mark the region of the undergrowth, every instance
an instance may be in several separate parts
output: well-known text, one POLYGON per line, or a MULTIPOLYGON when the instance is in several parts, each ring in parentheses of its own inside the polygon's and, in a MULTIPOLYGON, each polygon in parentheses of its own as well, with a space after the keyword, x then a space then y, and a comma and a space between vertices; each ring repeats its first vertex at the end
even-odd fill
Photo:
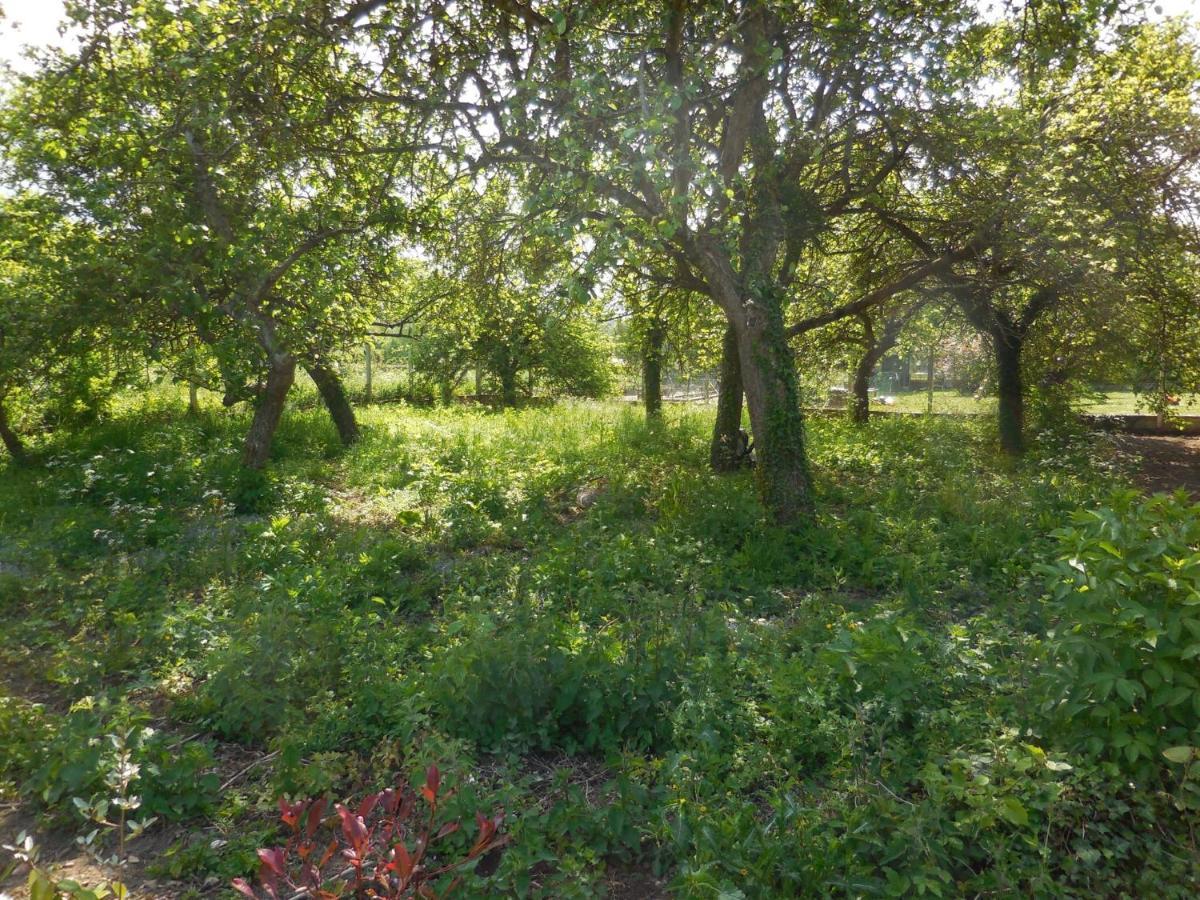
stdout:
MULTIPOLYGON (((1196 734, 1195 685, 1182 676, 1197 637, 1168 640, 1171 685, 1168 747, 1138 705, 1169 676, 1134 677, 1127 669, 1155 659, 1145 635, 1109 621, 1127 597, 1116 587, 1096 606, 1072 574, 1093 563, 1105 584, 1122 584, 1111 553, 1143 559, 1095 529, 1138 508, 1131 538, 1197 515, 1180 499, 1143 509, 1109 493, 1121 483, 1100 443, 1081 433, 1043 434, 1033 457, 1016 465, 996 457, 983 424, 937 418, 875 421, 863 432, 836 420, 809 423, 820 511, 804 529, 781 531, 763 517, 749 475, 718 477, 706 472, 708 411, 674 411, 656 426, 614 403, 497 413, 374 407, 363 412, 365 440, 345 454, 317 408, 287 415, 268 474, 248 481, 236 466, 242 417, 212 408, 185 418, 175 397, 130 399, 114 418, 77 436, 44 440, 41 469, 3 471, 0 489, 0 670, 15 673, 0 700, 0 790, 68 827, 105 783, 104 735, 154 726, 134 747, 144 813, 249 839, 184 841, 155 864, 171 878, 250 875, 254 846, 269 844, 275 797, 344 796, 435 761, 456 791, 452 817, 503 807, 511 840, 495 870, 465 880, 467 893, 593 897, 617 874, 656 873, 681 896, 1190 895, 1200 871, 1191 832, 1197 818, 1189 749, 1196 734), (252 788, 219 792, 214 754, 231 743, 269 756, 252 788), (1099 663, 1063 627, 1068 613, 1090 628, 1099 663), (1111 698, 1083 682, 1113 659, 1111 698), (1109 508, 1097 524, 1075 511, 1109 508), (1138 741, 1134 760, 1112 740, 1138 741)), ((1193 563, 1174 565, 1176 603, 1198 603, 1193 563)), ((1172 560, 1197 553, 1194 531, 1173 525, 1172 560)), ((1136 602, 1154 607, 1153 581, 1138 569, 1136 602)))

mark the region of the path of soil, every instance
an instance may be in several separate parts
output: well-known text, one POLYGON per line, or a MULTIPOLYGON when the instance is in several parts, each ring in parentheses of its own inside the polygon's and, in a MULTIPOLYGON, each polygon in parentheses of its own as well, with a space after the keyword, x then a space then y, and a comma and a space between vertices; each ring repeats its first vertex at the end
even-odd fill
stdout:
POLYGON ((1136 479, 1147 491, 1154 492, 1164 491, 1169 492, 1182 488, 1190 493, 1195 499, 1200 500, 1200 436, 1181 436, 1133 435, 1126 434, 1117 436, 1118 447, 1124 452, 1139 458, 1136 479))

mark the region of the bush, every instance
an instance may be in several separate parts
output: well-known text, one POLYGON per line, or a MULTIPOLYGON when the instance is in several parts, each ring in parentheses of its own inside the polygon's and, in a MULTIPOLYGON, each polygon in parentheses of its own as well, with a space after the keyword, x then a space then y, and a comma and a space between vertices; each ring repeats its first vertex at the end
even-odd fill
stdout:
POLYGON ((38 798, 49 810, 82 810, 79 801, 89 803, 110 793, 108 782, 119 760, 112 747, 111 735, 120 735, 138 772, 130 791, 141 798, 141 813, 173 820, 185 820, 211 812, 219 781, 213 769, 211 754, 205 745, 193 742, 180 747, 161 734, 145 726, 146 717, 119 706, 89 703, 73 709, 37 748, 37 764, 22 787, 24 793, 38 798))
MULTIPOLYGON (((338 897, 350 890, 351 895, 387 898, 445 896, 461 883, 461 868, 501 849, 508 840, 499 830, 504 817, 502 812, 489 817, 476 813, 478 834, 474 842, 460 854, 430 847, 459 832, 459 823, 438 814, 450 794, 442 793, 439 769, 431 765, 419 794, 406 783, 367 796, 353 809, 337 804, 338 827, 329 841, 325 801, 289 803, 280 797, 281 820, 292 833, 285 846, 259 849, 260 868, 259 877, 266 897, 277 897, 280 886, 287 887, 286 897, 298 892, 303 896, 338 897), (333 861, 339 870, 348 863, 351 881, 325 868, 333 861), (435 893, 432 886, 440 884, 442 888, 435 893)), ((250 899, 259 896, 244 878, 233 880, 233 888, 250 899)))
POLYGON ((1047 637, 1051 658, 1047 707, 1069 738, 1091 754, 1111 760, 1134 772, 1154 772, 1164 765, 1163 753, 1171 747, 1200 745, 1200 507, 1181 496, 1156 496, 1143 501, 1134 493, 1116 495, 1109 506, 1076 514, 1071 527, 1058 530, 1056 561, 1045 568, 1051 592, 1051 611, 1056 624, 1047 637))
POLYGON ((36 767, 43 747, 52 731, 42 707, 15 697, 0 695, 0 798, 6 798, 15 792, 16 784, 25 777, 36 767))
POLYGON ((661 741, 669 730, 668 711, 677 692, 677 674, 682 661, 676 648, 646 639, 643 635, 620 636, 615 629, 594 629, 559 616, 544 616, 498 625, 487 619, 478 623, 469 637, 439 654, 431 682, 431 696, 449 732, 472 739, 483 746, 598 751, 613 751, 625 745, 650 747, 661 741))

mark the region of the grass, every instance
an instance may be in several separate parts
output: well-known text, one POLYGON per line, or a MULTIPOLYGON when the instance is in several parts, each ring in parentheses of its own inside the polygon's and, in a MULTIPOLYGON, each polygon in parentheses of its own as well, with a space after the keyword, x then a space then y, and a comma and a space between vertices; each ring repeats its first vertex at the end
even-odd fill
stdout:
POLYGON ((272 841, 275 796, 349 795, 436 761, 456 787, 457 814, 504 807, 513 842, 493 874, 468 881, 468 895, 598 896, 617 888, 652 897, 665 884, 682 897, 1098 892, 1100 886, 1184 897, 1198 869, 1185 844, 1192 813, 1163 814, 1169 795, 1139 788, 1063 743, 1038 710, 1047 622, 1039 564, 1057 558, 1056 529, 1124 484, 1104 446, 1081 434, 1043 434, 1034 458, 1015 466, 995 456, 986 422, 894 418, 860 432, 837 420, 809 424, 820 511, 808 528, 785 532, 764 521, 749 474, 718 478, 706 472, 708 410, 673 406, 658 427, 621 403, 582 403, 504 413, 377 406, 361 411, 366 439, 346 453, 312 397, 286 415, 268 475, 250 480, 237 469, 237 443, 247 418, 211 406, 187 419, 181 398, 169 390, 127 399, 109 420, 81 434, 44 439, 45 469, 6 471, 0 481, 0 665, 9 694, 0 711, 0 788, 62 828, 84 830, 71 801, 105 794, 105 733, 155 726, 142 752, 141 802, 180 836, 155 871, 188 884, 251 873, 254 846, 272 841))
MULTIPOLYGON (((990 416, 995 413, 996 401, 992 396, 976 398, 972 395, 965 395, 953 390, 934 390, 933 412, 990 416)), ((1098 398, 1080 405, 1080 412, 1109 415, 1146 413, 1145 399, 1131 391, 1113 391, 1101 394, 1098 398)), ((928 408, 928 400, 926 391, 915 391, 895 394, 895 404, 887 406, 879 405, 874 407, 885 411, 906 412, 925 412, 928 408)), ((1174 408, 1176 413, 1182 415, 1200 415, 1200 398, 1183 398, 1179 406, 1174 408)))

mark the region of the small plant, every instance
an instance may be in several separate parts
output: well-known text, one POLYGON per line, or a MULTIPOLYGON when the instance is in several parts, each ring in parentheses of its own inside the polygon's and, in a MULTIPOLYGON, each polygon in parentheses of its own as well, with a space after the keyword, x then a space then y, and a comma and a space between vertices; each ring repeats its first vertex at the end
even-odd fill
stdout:
MULTIPOLYGON (((115 881, 89 888, 71 879, 56 879, 38 865, 39 850, 32 836, 23 831, 16 837, 16 843, 0 845, 13 855, 14 861, 8 866, 0 869, 0 882, 5 880, 22 865, 30 867, 26 883, 27 894, 33 900, 54 900, 61 897, 70 900, 105 900, 109 898, 124 900, 129 896, 128 889, 120 882, 115 881)), ((0 894, 0 898, 7 898, 8 894, 0 894)))
MULTIPOLYGON (((292 832, 285 846, 259 849, 261 896, 279 898, 281 889, 319 900, 347 896, 358 898, 396 898, 448 896, 461 881, 458 874, 438 893, 434 886, 436 881, 508 843, 508 836, 500 834, 503 812, 487 817, 477 812, 478 835, 469 849, 459 858, 430 861, 430 845, 459 831, 458 821, 439 822, 439 810, 454 791, 440 795, 440 774, 437 766, 430 767, 418 796, 406 783, 364 797, 355 809, 336 804, 338 823, 329 842, 318 835, 326 826, 326 800, 291 803, 280 797, 281 820, 292 832), (418 815, 418 798, 427 806, 427 814, 418 815), (330 873, 331 863, 340 856, 337 867, 330 873)), ((256 898, 260 896, 245 879, 235 879, 232 886, 245 897, 256 898)))
POLYGON ((74 804, 81 814, 99 827, 75 840, 103 863, 123 865, 127 858, 126 842, 141 836, 150 825, 157 821, 157 817, 149 817, 139 820, 130 818, 130 814, 141 806, 141 798, 131 792, 131 788, 142 768, 133 758, 134 745, 142 736, 135 728, 125 732, 107 735, 113 749, 103 781, 112 796, 87 801, 79 797, 72 798, 74 804), (115 857, 106 858, 99 849, 97 839, 103 829, 115 833, 118 847, 115 857))

